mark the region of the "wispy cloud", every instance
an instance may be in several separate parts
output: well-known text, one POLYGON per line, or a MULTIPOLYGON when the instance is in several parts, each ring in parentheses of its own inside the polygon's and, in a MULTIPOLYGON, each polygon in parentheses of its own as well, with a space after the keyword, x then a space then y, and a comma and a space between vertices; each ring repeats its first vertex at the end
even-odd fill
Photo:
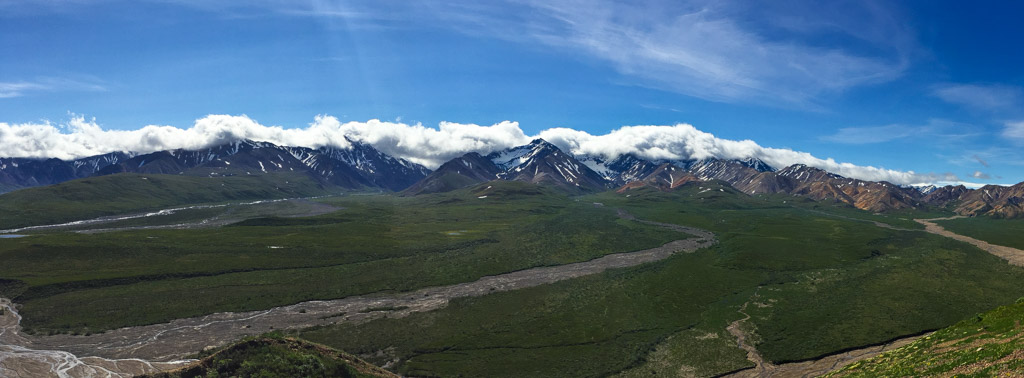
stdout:
POLYGON ((84 91, 104 91, 107 89, 97 81, 85 81, 66 78, 48 77, 44 77, 29 81, 0 82, 0 98, 11 98, 24 96, 40 92, 84 91))
POLYGON ((968 107, 976 110, 993 111, 1009 109, 1021 103, 1024 98, 1024 91, 1019 87, 994 84, 943 84, 934 87, 931 94, 947 102, 968 107))
POLYGON ((1002 135, 1007 138, 1011 139, 1012 141, 1020 143, 1024 143, 1024 121, 1017 121, 1013 122, 1009 122, 1005 123, 1002 135))
POLYGON ((988 174, 980 171, 976 171, 970 176, 976 179, 983 179, 988 180, 986 179, 991 179, 991 176, 988 174))
MULTIPOLYGON (((748 102, 786 106, 813 106, 820 96, 837 93, 853 87, 887 81, 899 76, 907 64, 906 56, 897 46, 877 46, 891 53, 884 56, 861 55, 835 46, 824 48, 806 42, 807 34, 821 32, 817 26, 800 23, 798 17, 788 19, 795 24, 784 37, 762 32, 769 25, 751 24, 745 14, 728 2, 688 2, 680 4, 638 7, 633 4, 608 1, 594 3, 533 1, 532 5, 548 17, 529 21, 551 24, 555 26, 526 28, 535 32, 530 36, 546 44, 573 49, 610 63, 622 74, 636 79, 638 84, 673 91, 708 100, 724 102, 748 102)), ((794 8, 773 9, 764 19, 801 12, 794 8)), ((898 34, 904 31, 882 25, 881 20, 867 18, 860 21, 898 34)), ((858 37, 847 33, 848 39, 858 37)))
MULTIPOLYGON (((950 164, 967 169, 975 169, 979 163, 979 158, 990 165, 985 166, 986 170, 991 169, 991 167, 1004 167, 1008 166, 1019 167, 1024 167, 1024 149, 1013 146, 998 146, 992 145, 986 147, 977 149, 969 148, 956 154, 938 154, 937 156, 950 164)), ((1014 168, 1015 171, 1021 168, 1014 168)))
POLYGON ((972 125, 940 119, 933 119, 924 125, 912 125, 896 124, 880 126, 854 127, 841 128, 835 134, 823 136, 818 139, 825 141, 846 144, 868 144, 888 142, 911 137, 922 139, 930 143, 941 141, 958 140, 976 135, 972 125))
POLYGON ((902 75, 917 47, 913 34, 888 2, 862 1, 842 4, 803 0, 754 7, 729 0, 646 1, 641 4, 616 0, 537 0, 455 1, 373 1, 367 2, 327 1, 291 2, 279 0, 259 0, 240 4, 222 1, 159 0, 228 15, 257 7, 279 15, 337 20, 346 28, 376 26, 450 29, 481 38, 504 39, 607 65, 622 76, 609 81, 674 92, 716 102, 756 104, 788 108, 821 109, 822 100, 856 87, 890 81, 902 75))
POLYGON ((893 125, 866 127, 858 127, 840 128, 836 134, 821 137, 820 139, 831 142, 849 144, 866 144, 886 142, 904 138, 915 134, 921 127, 906 126, 906 125, 893 124, 893 125))
POLYGON ((990 167, 989 163, 976 154, 971 156, 973 157, 972 158, 985 167, 988 168, 990 167))
POLYGON ((26 82, 0 82, 0 98, 9 98, 22 96, 27 92, 42 90, 46 90, 46 87, 38 83, 26 82))

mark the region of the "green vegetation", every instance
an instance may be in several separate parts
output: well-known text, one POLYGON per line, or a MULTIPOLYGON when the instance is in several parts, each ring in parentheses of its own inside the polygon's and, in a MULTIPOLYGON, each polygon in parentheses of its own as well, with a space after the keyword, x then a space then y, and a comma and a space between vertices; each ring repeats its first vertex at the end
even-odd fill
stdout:
POLYGON ((612 210, 594 206, 530 184, 502 183, 447 194, 413 198, 374 195, 333 197, 321 201, 341 209, 328 214, 302 218, 259 218, 229 227, 182 230, 140 230, 94 234, 50 233, 0 242, 0 294, 23 304, 24 326, 31 332, 94 332, 125 326, 155 323, 221 311, 255 310, 309 300, 338 298, 369 293, 406 291, 424 287, 472 281, 481 277, 538 266, 562 264, 592 259, 606 254, 650 248, 678 238, 678 233, 617 218, 612 210), (480 199, 474 190, 489 190, 489 198, 480 199))
POLYGON ((994 244, 1020 249, 1024 249, 1024 219, 1002 219, 987 217, 972 217, 941 221, 936 221, 936 223, 952 232, 971 237, 994 244))
MULTIPOLYGON (((296 332, 298 336, 368 357, 371 363, 389 363, 401 374, 422 376, 580 376, 714 375, 752 366, 725 327, 744 316, 737 312, 745 303, 751 340, 766 359, 776 362, 802 360, 948 326, 958 320, 1024 295, 1024 271, 970 245, 923 232, 913 218, 945 215, 913 212, 879 215, 788 196, 747 196, 721 183, 692 183, 670 193, 644 188, 621 194, 611 192, 572 197, 545 187, 518 182, 492 182, 448 193, 411 197, 383 195, 344 195, 303 202, 188 210, 163 218, 134 219, 96 227, 150 226, 215 218, 230 219, 230 226, 192 229, 148 229, 91 234, 48 232, 0 242, 0 294, 22 304, 23 325, 31 332, 91 332, 225 311, 255 310, 309 300, 394 292, 476 280, 481 276, 592 259, 606 254, 650 248, 681 237, 678 232, 617 218, 615 209, 622 208, 642 219, 699 227, 715 232, 719 243, 710 248, 643 265, 526 289, 453 300, 443 309, 396 318, 382 318, 358 325, 342 324, 296 332), (908 231, 877 227, 874 221, 885 223, 908 231)), ((237 370, 250 360, 250 367, 321 366, 300 355, 271 359, 273 353, 256 353, 257 358, 227 356, 221 365, 237 370)), ((996 231, 1005 223, 976 223, 996 231)))
MULTIPOLYGON (((694 337, 724 329, 734 314, 725 313, 717 306, 742 303, 744 297, 733 292, 733 286, 755 286, 760 277, 734 277, 726 269, 715 267, 713 252, 672 256, 670 264, 655 264, 633 269, 619 270, 527 289, 452 301, 447 308, 427 313, 417 313, 401 319, 383 319, 357 326, 349 325, 326 327, 301 333, 301 337, 361 354, 370 354, 393 346, 392 355, 371 358, 369 362, 380 363, 398 357, 403 360, 395 370, 401 374, 415 376, 593 376, 624 370, 638 363, 665 338, 672 336, 694 342, 694 337), (707 331, 692 332, 699 325, 707 331)), ((708 345, 711 349, 695 354, 691 351, 683 352, 683 360, 691 364, 720 364, 731 370, 748 365, 741 350, 722 336, 708 345)))
POLYGON ((304 174, 274 173, 255 176, 205 177, 165 175, 116 174, 75 180, 55 185, 24 189, 0 195, 0 230, 34 225, 59 223, 120 214, 161 209, 174 206, 249 200, 304 197, 324 195, 330 192, 304 174))
POLYGON ((204 377, 208 378, 223 377, 330 377, 353 378, 394 377, 394 375, 376 366, 367 363, 349 354, 323 346, 296 339, 270 335, 257 338, 248 338, 228 346, 210 352, 197 363, 171 372, 155 374, 146 377, 177 378, 204 377))
POLYGON ((864 361, 849 366, 828 376, 834 377, 922 376, 934 376, 953 375, 967 377, 1015 376, 1024 370, 1024 328, 1020 325, 1024 317, 1024 298, 1013 305, 1003 306, 991 311, 977 315, 915 341, 908 345, 864 361))
POLYGON ((777 200, 736 195, 730 188, 701 183, 670 193, 641 190, 622 195, 607 192, 579 199, 627 209, 641 218, 700 227, 715 231, 721 243, 712 248, 650 264, 518 291, 452 301, 446 309, 395 319, 380 319, 364 324, 323 327, 298 334, 302 337, 368 356, 383 351, 372 363, 400 359, 394 369, 401 374, 421 376, 567 376, 678 374, 712 375, 752 366, 724 328, 743 316, 736 311, 747 301, 757 349, 767 358, 775 362, 807 359, 946 326, 956 320, 1024 294, 1024 271, 969 245, 922 232, 890 230, 865 222, 816 213, 801 205, 794 207, 777 200))

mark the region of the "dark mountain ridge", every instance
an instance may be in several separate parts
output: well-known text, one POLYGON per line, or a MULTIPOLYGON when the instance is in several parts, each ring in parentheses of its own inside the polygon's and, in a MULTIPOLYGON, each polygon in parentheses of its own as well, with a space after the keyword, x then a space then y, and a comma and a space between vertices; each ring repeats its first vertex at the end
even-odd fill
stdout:
POLYGON ((423 166, 387 155, 369 145, 349 140, 350 148, 321 147, 316 149, 301 147, 284 147, 266 142, 242 140, 198 150, 177 149, 138 155, 123 153, 114 153, 70 161, 55 159, 40 160, 26 159, 0 159, 0 186, 11 189, 54 184, 74 179, 119 173, 166 174, 205 176, 257 175, 272 172, 293 172, 304 173, 322 183, 348 189, 380 189, 392 191, 402 190, 425 177, 431 171, 423 166))
POLYGON ((17 158, 0 158, 0 192, 25 187, 49 185, 80 178, 92 176, 108 166, 132 158, 132 154, 117 152, 68 161, 53 158, 47 159, 17 158))
POLYGON ((875 212, 919 208, 923 206, 947 208, 961 215, 986 215, 1000 217, 1024 217, 1024 183, 1009 187, 991 185, 974 190, 961 186, 917 188, 905 187, 882 181, 878 182, 847 178, 821 169, 799 164, 777 169, 756 158, 728 160, 715 158, 678 161, 651 161, 629 153, 610 158, 583 155, 575 156, 542 139, 536 139, 527 144, 483 155, 472 152, 446 162, 433 172, 420 165, 384 154, 370 145, 349 140, 350 148, 281 147, 271 143, 242 140, 198 150, 170 150, 138 155, 118 152, 68 161, 54 159, 0 158, 0 192, 26 187, 54 184, 74 179, 117 173, 167 174, 201 176, 258 175, 273 172, 300 172, 329 187, 402 191, 407 195, 450 191, 493 180, 508 180, 550 185, 571 193, 583 193, 614 189, 622 191, 648 186, 663 190, 671 190, 687 182, 720 180, 749 195, 770 194, 789 194, 821 201, 832 201, 875 212))

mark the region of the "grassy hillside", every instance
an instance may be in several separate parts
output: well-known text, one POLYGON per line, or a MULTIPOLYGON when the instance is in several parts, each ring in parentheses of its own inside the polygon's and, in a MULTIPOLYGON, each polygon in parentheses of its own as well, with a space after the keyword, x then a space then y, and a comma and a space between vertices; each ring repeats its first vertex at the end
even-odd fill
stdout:
POLYGON ((48 233, 0 241, 0 280, 0 294, 23 304, 24 326, 34 332, 91 332, 131 325, 147 324, 222 311, 253 310, 317 299, 329 299, 376 292, 398 292, 424 287, 471 281, 480 277, 538 266, 562 264, 592 259, 606 254, 650 248, 679 237, 675 232, 619 219, 612 209, 600 208, 530 184, 508 182, 437 195, 410 198, 376 195, 334 197, 321 200, 340 209, 334 212, 312 217, 259 217, 230 227, 183 230, 139 230, 94 234, 48 233))
POLYGON ((922 232, 885 229, 860 220, 852 220, 776 200, 736 195, 729 188, 702 183, 672 193, 631 191, 628 197, 610 192, 579 199, 624 208, 642 218, 701 227, 715 231, 721 243, 712 248, 650 264, 524 290, 456 300, 444 309, 397 319, 380 319, 361 325, 341 325, 308 330, 299 336, 368 356, 371 362, 397 361, 396 372, 417 376, 585 376, 714 375, 751 366, 725 328, 730 322, 744 318, 737 310, 746 302, 757 349, 772 362, 801 360, 947 326, 962 318, 1024 295, 1024 271, 971 246, 922 232))
POLYGON ((142 376, 155 378, 228 377, 329 377, 352 378, 398 377, 392 373, 361 360, 354 356, 328 347, 290 338, 266 336, 257 338, 249 338, 211 352, 195 364, 169 372, 142 376))
POLYGON ((1011 247, 1020 249, 1024 249, 1024 219, 1002 219, 986 217, 972 217, 936 222, 941 226, 952 232, 982 240, 993 244, 1011 247))
POLYGON ((847 367, 841 371, 828 375, 832 377, 924 376, 950 376, 977 377, 1018 376, 1024 369, 1024 328, 1021 324, 1024 319, 1024 297, 1015 304, 1005 306, 974 316, 903 347, 847 367))
POLYGON ((0 195, 0 230, 33 225, 58 223, 126 213, 160 209, 172 206, 247 200, 305 197, 329 194, 328 190, 304 175, 279 173, 250 176, 219 177, 215 178, 171 175, 116 174, 75 180, 55 185, 24 189, 0 195))

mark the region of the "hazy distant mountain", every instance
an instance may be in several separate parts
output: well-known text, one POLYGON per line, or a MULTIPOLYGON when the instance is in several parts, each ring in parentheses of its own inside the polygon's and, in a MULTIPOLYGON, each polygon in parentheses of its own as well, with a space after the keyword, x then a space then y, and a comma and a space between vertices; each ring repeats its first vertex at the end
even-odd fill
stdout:
POLYGON ((928 192, 924 197, 924 201, 937 206, 944 206, 952 202, 961 200, 963 196, 971 191, 971 190, 962 185, 958 185, 954 186, 950 185, 951 186, 938 187, 928 192))
POLYGON ((498 179, 503 171, 489 159, 475 152, 471 152, 447 162, 421 180, 415 183, 403 192, 404 194, 413 195, 429 193, 446 192, 470 186, 477 183, 498 179))
POLYGON ((54 184, 74 179, 92 176, 108 166, 131 158, 131 154, 117 152, 69 161, 56 159, 4 158, 0 158, 0 192, 26 187, 54 184))

